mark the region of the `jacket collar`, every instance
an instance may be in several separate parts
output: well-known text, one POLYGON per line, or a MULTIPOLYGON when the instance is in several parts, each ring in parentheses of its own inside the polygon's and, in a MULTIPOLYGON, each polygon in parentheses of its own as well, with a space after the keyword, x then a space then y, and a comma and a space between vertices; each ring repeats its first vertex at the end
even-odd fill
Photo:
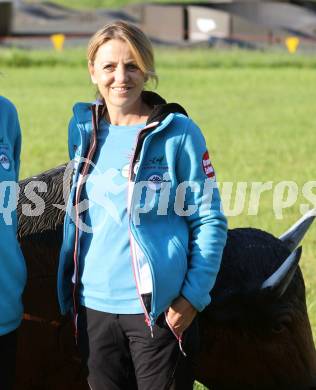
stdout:
MULTIPOLYGON (((184 108, 180 104, 174 103, 168 103, 158 94, 154 92, 150 91, 142 91, 142 98, 145 103, 152 107, 152 111, 146 123, 146 126, 154 122, 158 122, 160 123, 171 113, 180 113, 188 117, 188 115, 184 108)), ((73 109, 74 115, 78 123, 82 123, 86 122, 91 121, 91 109, 94 105, 98 112, 104 111, 105 108, 103 100, 99 99, 92 103, 76 103, 73 109)))

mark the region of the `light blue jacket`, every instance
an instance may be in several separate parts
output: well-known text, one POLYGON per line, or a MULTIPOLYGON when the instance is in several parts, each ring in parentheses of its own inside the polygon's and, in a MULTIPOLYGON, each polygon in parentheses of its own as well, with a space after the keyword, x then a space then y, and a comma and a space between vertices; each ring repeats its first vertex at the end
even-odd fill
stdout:
POLYGON ((24 260, 17 238, 16 185, 18 178, 20 161, 21 135, 17 113, 13 104, 3 97, 0 97, 0 207, 0 336, 8 333, 16 329, 19 325, 21 321, 23 312, 22 299, 22 293, 25 286, 26 278, 26 268, 24 260))
MULTIPOLYGON (((129 182, 130 186, 130 194, 127 206, 130 214, 130 242, 133 256, 133 267, 137 272, 139 257, 146 258, 149 265, 152 282, 152 303, 150 313, 144 309, 146 318, 149 324, 153 324, 158 316, 169 307, 172 301, 180 295, 184 296, 198 311, 202 311, 210 302, 210 292, 215 282, 221 261, 223 249, 226 241, 227 227, 226 219, 221 210, 220 197, 214 178, 206 174, 209 164, 205 159, 207 150, 203 135, 193 121, 180 112, 168 112, 168 105, 162 105, 161 115, 156 115, 157 120, 150 122, 142 132, 135 147, 135 153, 131 161, 129 182), (189 181, 193 190, 186 189, 185 203, 181 197, 181 183, 189 181), (186 206, 195 207, 195 212, 185 216, 186 206)), ((61 311, 65 314, 72 306, 72 280, 76 280, 77 271, 73 258, 80 255, 80 230, 77 232, 78 236, 76 245, 75 210, 73 206, 78 188, 78 172, 84 170, 84 163, 78 162, 82 156, 86 157, 93 146, 93 127, 91 121, 91 104, 79 103, 74 106, 74 115, 69 124, 69 156, 76 161, 72 188, 70 193, 64 225, 64 238, 60 256, 58 276, 58 294, 61 311)))

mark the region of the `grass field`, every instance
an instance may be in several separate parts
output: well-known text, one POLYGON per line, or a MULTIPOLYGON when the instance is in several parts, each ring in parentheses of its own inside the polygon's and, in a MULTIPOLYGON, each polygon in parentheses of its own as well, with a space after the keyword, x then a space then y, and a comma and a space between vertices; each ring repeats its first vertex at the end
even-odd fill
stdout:
MULTIPOLYGON (((179 101, 204 131, 217 173, 219 182, 246 182, 247 186, 245 207, 241 215, 229 217, 230 227, 249 226, 262 228, 278 236, 300 216, 300 204, 310 204, 302 194, 304 184, 313 180, 316 187, 316 139, 315 135, 316 123, 315 109, 316 93, 316 58, 252 52, 218 52, 210 50, 173 51, 160 48, 157 53, 158 73, 160 77, 158 91, 170 101, 179 101), (298 199, 289 207, 283 209, 282 218, 276 218, 272 193, 279 181, 290 181, 297 185, 298 199), (247 215, 251 182, 272 182, 272 190, 262 194, 258 215, 247 215)), ((25 177, 45 170, 67 160, 66 143, 67 124, 70 117, 72 104, 76 101, 88 101, 94 99, 94 89, 90 84, 85 65, 83 50, 60 53, 41 53, 3 52, 0 61, 0 92, 14 101, 19 111, 24 137, 21 176, 25 177)), ((308 307, 314 334, 316 337, 316 224, 305 238, 301 263, 307 288, 308 307)), ((284 192, 283 201, 288 195, 284 192)), ((316 202, 314 194, 314 207, 316 202)))

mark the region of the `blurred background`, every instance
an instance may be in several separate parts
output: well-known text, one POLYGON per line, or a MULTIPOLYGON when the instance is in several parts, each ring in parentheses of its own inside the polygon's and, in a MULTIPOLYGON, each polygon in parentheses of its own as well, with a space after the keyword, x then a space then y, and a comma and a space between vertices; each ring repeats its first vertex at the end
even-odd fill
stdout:
MULTIPOLYGON (((47 46, 45 38, 53 34, 64 34, 66 38, 66 46, 85 44, 85 40, 97 29, 105 23, 115 19, 127 20, 139 25, 146 31, 155 43, 171 45, 179 45, 199 43, 204 42, 214 47, 226 47, 234 44, 242 47, 259 49, 281 45, 291 36, 300 39, 300 49, 306 51, 313 50, 316 36, 315 22, 316 3, 312 1, 278 0, 280 1, 245 0, 178 1, 170 2, 162 0, 155 2, 139 2, 135 0, 110 0, 106 1, 98 0, 57 0, 53 2, 24 1, 20 0, 10 1, 0 0, 0 34, 7 45, 14 44, 25 47, 47 46)), ((292 40, 290 51, 294 49, 296 40, 292 40)))
MULTIPOLYGON (((316 88, 316 1, 268 1, 252 0, 148 2, 121 0, 56 0, 52 2, 26 1, 0 1, 0 93, 14 102, 19 113, 23 135, 21 178, 38 173, 67 161, 67 128, 74 103, 78 101, 93 101, 96 92, 89 80, 85 50, 89 39, 94 32, 108 22, 119 19, 135 23, 149 35, 154 45, 159 84, 156 90, 170 102, 175 101, 184 106, 189 114, 199 125, 205 135, 222 193, 224 208, 231 228, 238 226, 250 226, 265 229, 278 237, 307 210, 316 207, 316 118, 315 114, 316 88), (261 193, 258 207, 254 210, 251 204, 251 194, 254 183, 271 183, 270 188, 261 193), (283 186, 280 196, 280 182, 283 186)), ((307 289, 307 303, 315 340, 316 334, 316 226, 313 226, 303 243, 302 267, 307 289)))

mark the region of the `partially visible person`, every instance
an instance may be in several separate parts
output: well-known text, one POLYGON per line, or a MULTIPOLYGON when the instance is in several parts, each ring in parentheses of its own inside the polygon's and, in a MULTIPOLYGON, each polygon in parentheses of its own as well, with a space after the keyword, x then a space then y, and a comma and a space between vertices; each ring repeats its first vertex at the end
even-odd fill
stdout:
POLYGON ((17 340, 17 329, 21 322, 23 313, 22 294, 26 280, 26 268, 24 260, 17 238, 17 215, 16 210, 17 188, 16 184, 18 180, 20 162, 21 140, 21 132, 17 112, 13 104, 5 98, 0 96, 0 390, 9 390, 13 388, 15 373, 16 350, 17 340))

